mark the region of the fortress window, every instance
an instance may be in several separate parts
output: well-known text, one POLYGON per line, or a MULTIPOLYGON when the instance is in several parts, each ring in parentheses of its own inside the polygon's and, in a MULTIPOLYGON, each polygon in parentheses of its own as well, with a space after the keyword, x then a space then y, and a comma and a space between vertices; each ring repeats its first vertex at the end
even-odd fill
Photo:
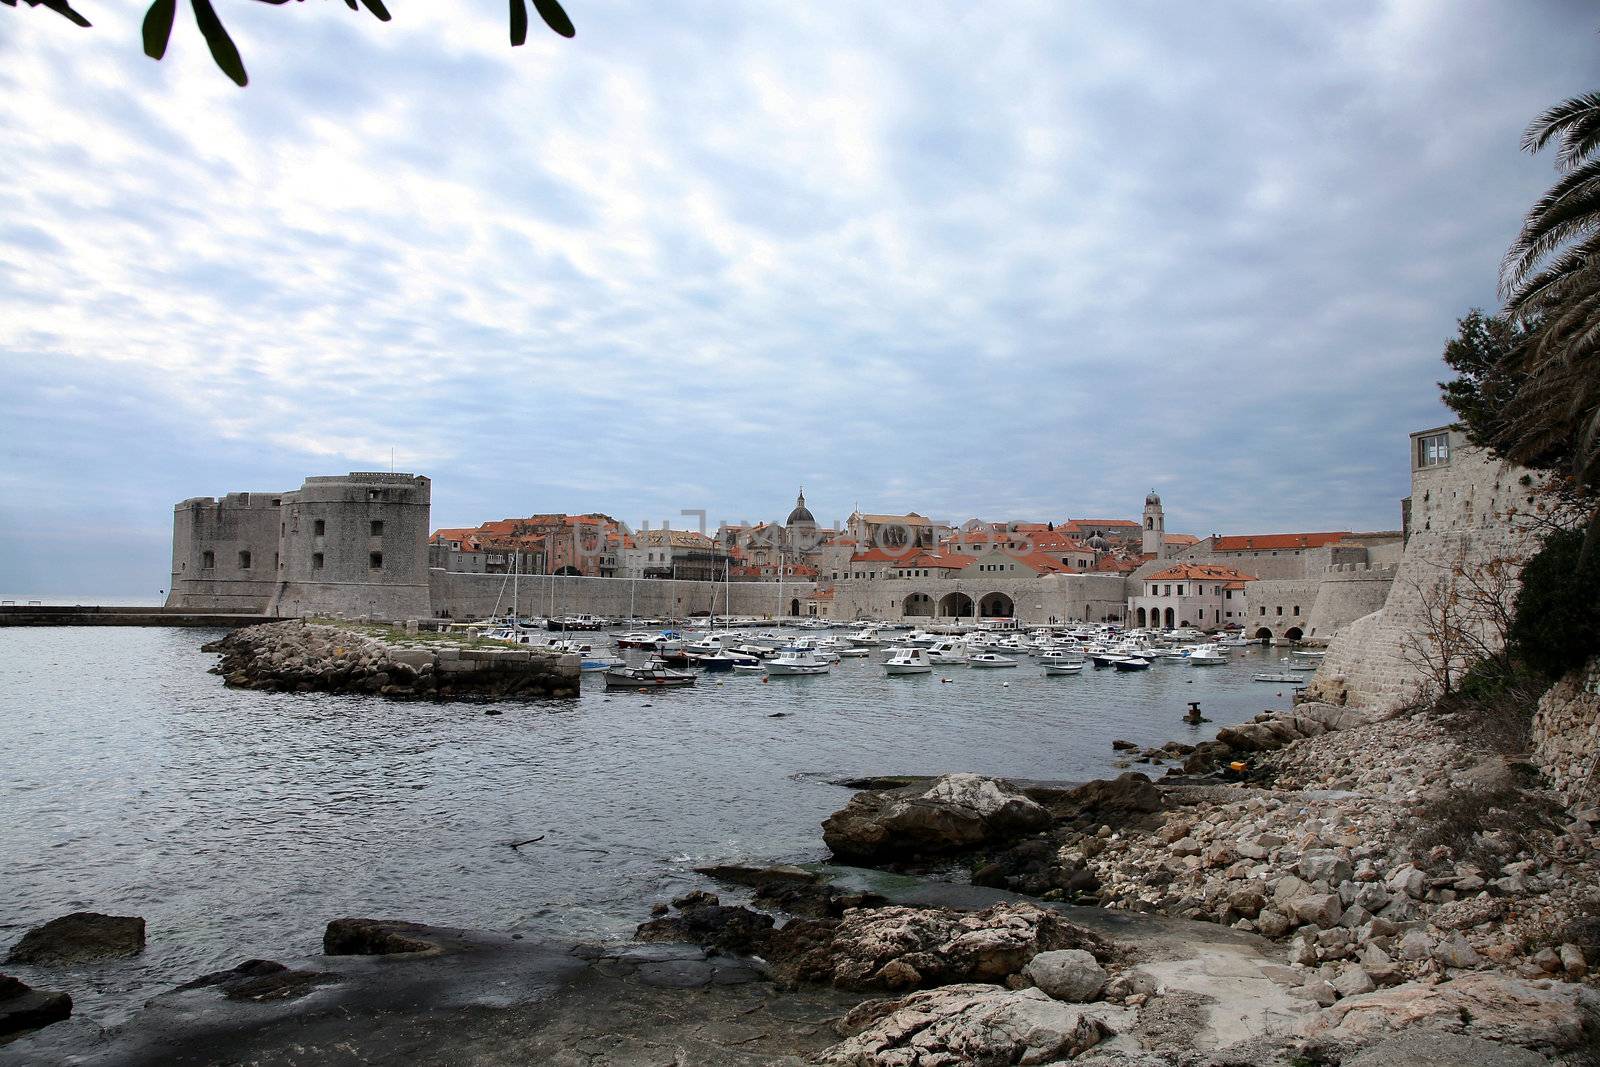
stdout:
POLYGON ((1418 468, 1446 464, 1449 459, 1449 433, 1444 433, 1417 438, 1417 464, 1418 468))
POLYGON ((1301 614, 1300 606, 1296 605, 1293 609, 1293 613, 1296 617, 1301 614))
POLYGON ((374 537, 382 537, 385 523, 381 520, 372 520, 370 523, 370 534, 374 537))
POLYGON ((324 566, 324 554, 319 552, 312 555, 312 566, 314 570, 321 570, 324 566))
POLYGON ((1276 616, 1283 616, 1283 609, 1281 605, 1276 607, 1276 616))
POLYGON ((238 558, 239 569, 248 571, 251 567, 251 553, 248 551, 239 551, 238 558))
POLYGON ((325 520, 321 519, 314 520, 313 533, 316 537, 325 535, 325 520))
POLYGON ((210 550, 206 550, 202 552, 201 564, 203 569, 213 569, 215 565, 215 561, 214 552, 210 550))
POLYGON ((369 568, 375 570, 381 570, 383 566, 383 554, 380 552, 373 552, 369 554, 369 568))

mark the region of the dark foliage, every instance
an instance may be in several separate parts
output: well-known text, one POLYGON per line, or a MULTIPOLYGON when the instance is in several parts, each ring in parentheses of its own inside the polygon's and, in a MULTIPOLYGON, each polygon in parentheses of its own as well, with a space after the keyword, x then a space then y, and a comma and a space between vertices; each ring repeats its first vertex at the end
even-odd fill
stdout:
MULTIPOLYGON (((242 87, 248 83, 248 77, 240 54, 210 0, 188 0, 197 26, 206 41, 214 61, 227 76, 242 87)), ((176 17, 177 0, 154 0, 147 11, 142 25, 143 48, 147 55, 159 61, 165 54, 176 17)), ((554 32, 569 39, 575 35, 575 28, 558 0, 532 0, 543 22, 554 32)), ((66 0, 0 0, 0 4, 15 8, 21 3, 53 11, 84 28, 92 24, 66 0)), ((510 0, 510 36, 513 47, 526 42, 529 22, 525 0, 510 0)), ((382 22, 390 22, 391 16, 382 0, 342 0, 350 10, 359 12, 363 9, 382 22)), ((254 0, 276 6, 287 4, 291 0, 254 0)))
POLYGON ((1558 531, 1547 536, 1541 550, 1529 560, 1522 572, 1522 586, 1508 638, 1514 657, 1531 670, 1552 680, 1575 668, 1600 651, 1600 558, 1583 556, 1584 535, 1577 531, 1558 531))

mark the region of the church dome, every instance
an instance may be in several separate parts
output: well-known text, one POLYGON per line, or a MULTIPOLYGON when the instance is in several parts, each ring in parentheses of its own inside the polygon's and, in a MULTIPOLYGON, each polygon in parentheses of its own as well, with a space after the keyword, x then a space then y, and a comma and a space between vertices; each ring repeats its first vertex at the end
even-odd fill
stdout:
POLYGON ((815 525, 815 519, 806 506, 802 488, 797 498, 796 506, 789 515, 786 521, 786 525, 791 527, 802 524, 815 525))
POLYGON ((1160 505, 1161 501, 1159 496, 1153 488, 1147 496, 1145 503, 1148 505, 1160 505))
POLYGON ((1109 543, 1104 537, 1097 533, 1089 539, 1088 546, 1096 552, 1106 551, 1109 547, 1109 543))

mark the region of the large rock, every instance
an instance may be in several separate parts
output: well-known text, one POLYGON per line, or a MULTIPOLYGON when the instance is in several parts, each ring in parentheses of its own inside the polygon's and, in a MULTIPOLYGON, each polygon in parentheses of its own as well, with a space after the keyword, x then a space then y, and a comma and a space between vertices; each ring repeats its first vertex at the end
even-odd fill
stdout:
POLYGON ((77 912, 50 921, 29 931, 9 952, 6 962, 39 965, 66 964, 132 956, 141 953, 145 945, 145 920, 139 917, 115 916, 89 912, 77 912))
POLYGON ((1115 1032, 1107 1020, 1119 1020, 1123 1013, 1106 1005, 1070 1005, 1051 999, 1038 989, 1011 990, 976 983, 920 992, 898 1000, 866 1003, 848 1015, 841 1029, 858 1031, 852 1037, 817 1054, 812 1061, 829 1067, 992 1067, 1046 1064, 1077 1057, 1115 1032))
POLYGON ((850 989, 908 989, 975 981, 1000 982, 1019 971, 1039 953, 1072 948, 1085 949, 1098 959, 1110 958, 1111 946, 1094 933, 1070 923, 1058 914, 1027 903, 1001 903, 979 912, 964 913, 938 908, 891 907, 851 910, 830 930, 811 929, 808 943, 791 943, 788 927, 776 937, 772 954, 776 973, 785 980, 823 982, 850 989))
POLYGON ((179 992, 203 988, 216 988, 231 1000, 258 1002, 293 1000, 304 996, 319 986, 337 982, 337 976, 325 972, 291 969, 276 961, 262 960, 248 960, 228 970, 212 972, 177 987, 179 992))
POLYGON ((635 938, 648 942, 686 942, 717 949, 722 952, 744 955, 760 954, 765 951, 766 939, 774 924, 773 917, 747 908, 708 903, 682 907, 678 914, 652 919, 636 928, 635 938))
POLYGON ((1115 779, 1090 781, 1072 790, 1065 799, 1064 805, 1073 815, 1150 814, 1163 809, 1162 791, 1146 776, 1129 771, 1115 779))
POLYGON ((1023 974, 1039 988, 1054 999, 1072 1002, 1092 1001, 1099 997, 1106 984, 1108 975, 1091 953, 1076 948, 1043 952, 1035 956, 1023 969, 1023 974))
POLYGON ((70 1017, 72 1010, 72 998, 65 992, 36 990, 15 978, 0 974, 0 1037, 37 1029, 70 1017))
POLYGON ((1565 1050, 1584 1046, 1600 1037, 1600 993, 1581 985, 1546 980, 1531 982, 1491 972, 1474 972, 1435 986, 1417 982, 1346 998, 1302 1023, 1304 1036, 1360 1044, 1403 1030, 1437 1030, 1535 1049, 1565 1050))
POLYGON ((432 928, 425 925, 407 921, 363 918, 342 918, 329 921, 324 934, 324 953, 328 955, 388 955, 439 951, 439 945, 426 937, 432 928))
POLYGON ((954 852, 1008 839, 1051 823, 1049 813, 1034 801, 999 781, 970 774, 945 775, 923 792, 864 792, 856 795, 846 807, 823 821, 824 841, 838 858, 872 861, 917 855, 954 852))
POLYGON ((1529 1050, 1507 1046, 1461 1034, 1424 1031, 1404 1034, 1380 1040, 1352 1057, 1343 1060, 1343 1067, 1466 1067, 1477 1064, 1492 1064, 1496 1067, 1547 1067, 1549 1060, 1529 1050))

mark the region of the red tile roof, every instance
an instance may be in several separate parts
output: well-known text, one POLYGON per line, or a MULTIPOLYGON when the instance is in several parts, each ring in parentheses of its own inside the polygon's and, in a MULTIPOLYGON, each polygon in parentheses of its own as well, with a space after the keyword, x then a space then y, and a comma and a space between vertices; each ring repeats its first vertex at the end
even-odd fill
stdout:
POLYGON ((1230 567, 1188 563, 1181 563, 1146 576, 1143 580, 1147 581, 1196 580, 1218 580, 1226 582, 1244 582, 1255 580, 1255 576, 1242 573, 1230 567))
POLYGON ((977 557, 953 553, 918 552, 897 562, 897 566, 905 569, 916 568, 927 569, 960 570, 975 563, 977 557))
POLYGON ((1322 547, 1350 536, 1350 531, 1217 537, 1212 547, 1213 551, 1221 552, 1232 551, 1303 549, 1322 547))

